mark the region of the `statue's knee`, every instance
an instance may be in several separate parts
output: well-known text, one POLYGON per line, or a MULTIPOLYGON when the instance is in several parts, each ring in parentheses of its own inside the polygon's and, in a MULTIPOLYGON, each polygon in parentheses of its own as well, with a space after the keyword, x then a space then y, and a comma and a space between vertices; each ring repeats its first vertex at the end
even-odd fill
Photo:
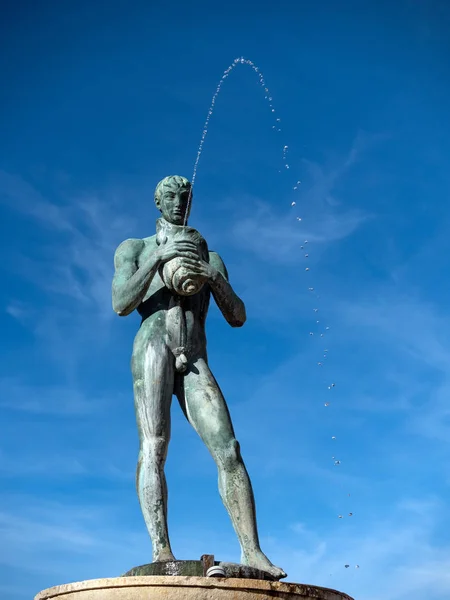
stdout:
POLYGON ((241 461, 240 446, 238 441, 234 438, 229 441, 225 445, 218 454, 219 461, 221 462, 224 468, 228 470, 233 468, 241 461))
POLYGON ((145 437, 141 439, 140 452, 140 458, 146 460, 164 460, 167 453, 168 441, 165 436, 153 436, 149 437, 145 437))

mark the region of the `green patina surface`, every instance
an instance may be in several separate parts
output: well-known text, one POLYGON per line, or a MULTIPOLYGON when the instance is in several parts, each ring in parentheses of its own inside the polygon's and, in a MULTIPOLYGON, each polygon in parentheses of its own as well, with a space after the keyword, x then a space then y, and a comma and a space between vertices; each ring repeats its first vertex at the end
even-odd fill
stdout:
MULTIPOLYGON (((142 239, 128 239, 119 246, 115 254, 115 271, 112 289, 113 309, 119 316, 126 316, 136 310, 141 317, 141 324, 134 343, 131 365, 133 378, 135 405, 140 444, 137 474, 137 488, 140 504, 153 546, 154 563, 173 563, 175 559, 170 545, 167 522, 167 490, 164 468, 170 437, 170 409, 173 396, 177 398, 187 418, 209 450, 218 468, 220 494, 230 517, 240 543, 242 564, 269 574, 276 580, 286 576, 282 569, 274 566, 261 550, 258 535, 252 486, 240 452, 226 402, 208 364, 205 325, 211 296, 229 325, 240 328, 246 321, 245 306, 230 284, 226 267, 219 254, 209 249, 206 241, 198 231, 187 225, 192 197, 191 183, 183 177, 173 176, 163 179, 156 188, 155 203, 162 215, 157 222, 155 235, 142 239)), ((186 569, 195 568, 196 561, 183 561, 186 569)))

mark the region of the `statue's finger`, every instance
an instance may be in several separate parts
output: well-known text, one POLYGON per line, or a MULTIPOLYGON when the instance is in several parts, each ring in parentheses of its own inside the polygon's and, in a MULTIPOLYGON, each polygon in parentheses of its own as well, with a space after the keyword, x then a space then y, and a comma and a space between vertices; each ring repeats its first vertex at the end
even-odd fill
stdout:
POLYGON ((198 252, 194 251, 196 250, 190 247, 178 247, 177 246, 176 251, 182 253, 184 252, 185 253, 187 252, 194 255, 198 258, 198 252))
POLYGON ((198 261, 192 258, 186 257, 184 257, 183 260, 183 264, 188 266, 193 267, 197 269, 201 267, 201 266, 198 261))
POLYGON ((197 274, 202 272, 203 270, 203 268, 199 265, 193 262, 192 263, 188 262, 187 262, 183 264, 184 267, 197 274))
POLYGON ((189 240, 175 240, 174 242, 178 247, 179 245, 193 247, 197 248, 197 245, 193 242, 189 240))

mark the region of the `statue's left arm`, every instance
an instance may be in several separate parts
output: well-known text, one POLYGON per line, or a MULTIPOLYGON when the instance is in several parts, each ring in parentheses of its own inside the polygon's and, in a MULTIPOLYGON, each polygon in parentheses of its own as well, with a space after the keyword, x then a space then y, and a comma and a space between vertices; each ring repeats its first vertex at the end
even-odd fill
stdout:
POLYGON ((233 327, 240 327, 246 322, 246 312, 244 303, 237 295, 234 291, 228 280, 228 275, 227 270, 220 256, 214 252, 209 252, 209 284, 215 301, 227 322, 233 327))

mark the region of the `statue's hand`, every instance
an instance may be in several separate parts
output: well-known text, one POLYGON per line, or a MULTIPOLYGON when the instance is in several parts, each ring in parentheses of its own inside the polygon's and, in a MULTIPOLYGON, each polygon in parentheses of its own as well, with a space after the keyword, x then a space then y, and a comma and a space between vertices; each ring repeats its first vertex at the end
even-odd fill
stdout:
POLYGON ((197 259, 187 258, 183 258, 183 264, 194 274, 204 278, 209 281, 213 280, 217 277, 218 271, 211 265, 205 261, 197 257, 197 259))
POLYGON ((184 259, 196 262, 198 261, 198 255, 197 246, 193 242, 186 240, 178 240, 180 239, 168 240, 167 236, 158 247, 157 251, 157 259, 160 264, 164 264, 176 257, 180 257, 184 259))

